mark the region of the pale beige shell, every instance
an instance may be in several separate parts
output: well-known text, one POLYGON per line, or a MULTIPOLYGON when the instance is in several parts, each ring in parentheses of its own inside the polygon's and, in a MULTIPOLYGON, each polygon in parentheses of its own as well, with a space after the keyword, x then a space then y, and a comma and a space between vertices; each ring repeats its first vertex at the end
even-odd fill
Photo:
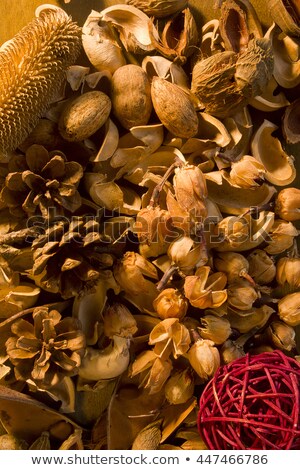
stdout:
POLYGON ((264 121, 255 133, 251 144, 252 154, 255 158, 263 164, 266 170, 265 178, 272 184, 279 186, 285 186, 293 182, 296 176, 296 170, 294 164, 294 158, 286 153, 283 149, 280 140, 272 135, 278 128, 278 126, 267 120, 264 121))

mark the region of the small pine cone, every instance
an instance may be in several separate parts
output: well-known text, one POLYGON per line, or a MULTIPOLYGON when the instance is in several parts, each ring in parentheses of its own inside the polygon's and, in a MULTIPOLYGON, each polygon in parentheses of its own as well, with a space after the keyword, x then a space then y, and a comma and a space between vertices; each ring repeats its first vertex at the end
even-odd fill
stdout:
POLYGON ((44 233, 36 238, 32 243, 33 257, 33 264, 32 273, 40 287, 46 291, 54 293, 60 293, 63 299, 67 299, 75 296, 84 288, 87 283, 95 283, 101 276, 101 270, 112 267, 114 260, 114 250, 117 251, 121 248, 116 244, 111 246, 109 237, 102 234, 99 223, 93 218, 85 217, 73 217, 70 223, 65 217, 63 220, 56 221, 53 225, 46 229, 44 233))
POLYGON ((32 316, 33 323, 23 319, 19 319, 12 323, 11 329, 13 336, 9 337, 6 342, 6 350, 11 362, 15 367, 15 375, 18 380, 24 380, 31 379, 42 388, 47 388, 55 385, 61 381, 65 376, 72 376, 76 375, 85 351, 85 337, 81 329, 80 321, 72 317, 66 317, 62 318, 61 314, 56 310, 51 310, 47 307, 42 306, 34 309, 32 316))
POLYGON ((10 213, 14 216, 19 217, 30 217, 40 213, 45 218, 49 218, 54 215, 63 215, 65 211, 72 213, 80 207, 81 203, 81 197, 77 189, 78 185, 83 174, 83 167, 78 163, 73 161, 68 162, 66 157, 61 151, 56 151, 48 152, 43 146, 34 144, 27 149, 25 157, 22 155, 16 155, 12 157, 8 164, 8 172, 2 189, 0 195, 0 203, 9 208, 10 213))
POLYGON ((40 15, 21 30, 9 41, 2 46, 0 54, 0 161, 8 158, 7 153, 17 148, 33 129, 40 118, 55 98, 65 78, 65 73, 68 67, 74 63, 79 55, 81 42, 81 30, 62 9, 44 9, 40 15))

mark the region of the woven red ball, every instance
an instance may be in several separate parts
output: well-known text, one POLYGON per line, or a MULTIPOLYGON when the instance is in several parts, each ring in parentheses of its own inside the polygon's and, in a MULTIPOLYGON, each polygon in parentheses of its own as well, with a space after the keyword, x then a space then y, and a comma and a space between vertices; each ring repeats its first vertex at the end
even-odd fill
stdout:
POLYGON ((220 450, 242 450, 246 449, 275 450, 300 449, 300 363, 284 354, 280 350, 266 352, 256 355, 247 355, 219 368, 214 376, 204 389, 199 401, 198 429, 201 436, 209 449, 220 450))

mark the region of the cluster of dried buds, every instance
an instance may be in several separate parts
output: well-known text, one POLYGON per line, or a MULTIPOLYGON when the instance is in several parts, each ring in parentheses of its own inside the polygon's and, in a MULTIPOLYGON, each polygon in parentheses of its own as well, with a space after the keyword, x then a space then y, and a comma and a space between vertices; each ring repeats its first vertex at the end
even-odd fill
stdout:
MULTIPOLYGON (((83 393, 99 393, 108 384, 134 384, 156 400, 158 415, 149 414, 147 427, 134 427, 135 441, 125 443, 126 448, 168 448, 161 445, 195 408, 194 399, 219 366, 247 354, 276 349, 297 357, 296 328, 300 323, 300 260, 297 249, 300 214, 300 189, 296 187, 295 152, 299 154, 300 132, 299 122, 300 102, 292 93, 300 83, 300 48, 299 11, 295 2, 267 1, 275 23, 265 32, 252 5, 246 0, 223 0, 214 20, 200 25, 186 0, 129 0, 99 11, 92 11, 80 29, 61 8, 48 5, 38 7, 36 19, 1 47, 0 96, 0 275, 1 331, 0 383, 7 387, 61 401, 62 413, 77 413, 76 404, 83 393), (177 405, 183 406, 183 417, 171 431, 159 414, 166 406, 165 414, 177 405), (82 47, 89 65, 75 65, 82 47)), ((48 430, 32 443, 6 444, 50 447, 48 430)))

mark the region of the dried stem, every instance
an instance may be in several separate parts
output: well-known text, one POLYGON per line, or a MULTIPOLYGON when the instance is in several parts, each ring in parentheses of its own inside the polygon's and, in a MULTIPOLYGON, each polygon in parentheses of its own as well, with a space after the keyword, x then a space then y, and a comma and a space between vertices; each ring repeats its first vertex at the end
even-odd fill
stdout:
POLYGON ((164 289, 168 282, 175 272, 178 272, 179 268, 175 265, 171 265, 164 274, 163 276, 156 286, 158 291, 160 291, 164 289))

